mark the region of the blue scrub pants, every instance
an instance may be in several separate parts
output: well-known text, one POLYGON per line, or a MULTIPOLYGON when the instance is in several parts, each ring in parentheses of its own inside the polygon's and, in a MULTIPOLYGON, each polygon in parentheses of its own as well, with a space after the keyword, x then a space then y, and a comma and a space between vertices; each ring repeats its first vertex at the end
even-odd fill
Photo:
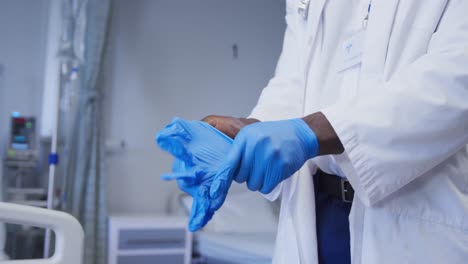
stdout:
POLYGON ((314 176, 316 207, 316 222, 318 246, 318 255, 320 264, 351 264, 350 247, 350 239, 349 222, 348 218, 351 208, 351 203, 346 203, 336 197, 332 196, 327 193, 320 191, 320 186, 318 185, 317 176, 314 176))

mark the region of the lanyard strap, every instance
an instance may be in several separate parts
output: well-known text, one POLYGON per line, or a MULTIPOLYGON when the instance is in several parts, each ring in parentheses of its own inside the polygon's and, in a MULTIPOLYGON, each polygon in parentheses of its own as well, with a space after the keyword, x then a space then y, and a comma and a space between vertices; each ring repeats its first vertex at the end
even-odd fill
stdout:
POLYGON ((367 24, 369 19, 369 15, 371 10, 372 2, 372 0, 370 0, 368 5, 367 12, 367 13, 362 23, 362 28, 365 29, 367 28, 367 24))

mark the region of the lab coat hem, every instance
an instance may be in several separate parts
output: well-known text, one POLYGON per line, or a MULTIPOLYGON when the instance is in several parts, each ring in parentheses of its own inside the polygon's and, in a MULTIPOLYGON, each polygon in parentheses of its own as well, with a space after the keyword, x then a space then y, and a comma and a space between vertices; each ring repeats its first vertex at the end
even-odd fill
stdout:
POLYGON ((265 117, 266 115, 261 113, 261 111, 256 108, 260 108, 257 106, 256 106, 251 113, 251 114, 246 117, 248 119, 256 119, 262 122, 265 121, 265 117))
POLYGON ((432 225, 436 225, 451 231, 454 232, 460 232, 468 236, 468 226, 463 224, 463 222, 453 223, 448 222, 438 218, 431 217, 420 215, 415 214, 395 206, 387 206, 388 212, 394 215, 417 221, 422 223, 426 223, 432 225))
POLYGON ((267 194, 262 194, 262 196, 268 200, 268 201, 273 202, 277 200, 281 194, 282 190, 282 184, 281 182, 278 186, 273 189, 273 191, 267 194))

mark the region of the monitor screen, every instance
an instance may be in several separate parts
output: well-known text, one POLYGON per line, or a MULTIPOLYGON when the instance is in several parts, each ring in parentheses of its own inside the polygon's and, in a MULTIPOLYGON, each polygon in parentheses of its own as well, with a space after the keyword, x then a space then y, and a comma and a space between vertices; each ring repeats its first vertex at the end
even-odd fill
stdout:
POLYGON ((35 118, 31 117, 12 117, 11 130, 11 138, 10 140, 11 144, 11 148, 17 150, 29 150, 34 148, 35 136, 35 118))

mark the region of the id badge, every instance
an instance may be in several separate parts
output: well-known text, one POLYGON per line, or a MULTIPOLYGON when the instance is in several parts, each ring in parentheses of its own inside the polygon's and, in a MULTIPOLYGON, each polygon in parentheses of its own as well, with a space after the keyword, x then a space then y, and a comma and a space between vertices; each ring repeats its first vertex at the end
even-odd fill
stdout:
POLYGON ((341 71, 354 67, 361 64, 364 48, 364 43, 366 30, 360 30, 355 32, 343 41, 341 48, 342 52, 342 66, 340 70, 341 71))

